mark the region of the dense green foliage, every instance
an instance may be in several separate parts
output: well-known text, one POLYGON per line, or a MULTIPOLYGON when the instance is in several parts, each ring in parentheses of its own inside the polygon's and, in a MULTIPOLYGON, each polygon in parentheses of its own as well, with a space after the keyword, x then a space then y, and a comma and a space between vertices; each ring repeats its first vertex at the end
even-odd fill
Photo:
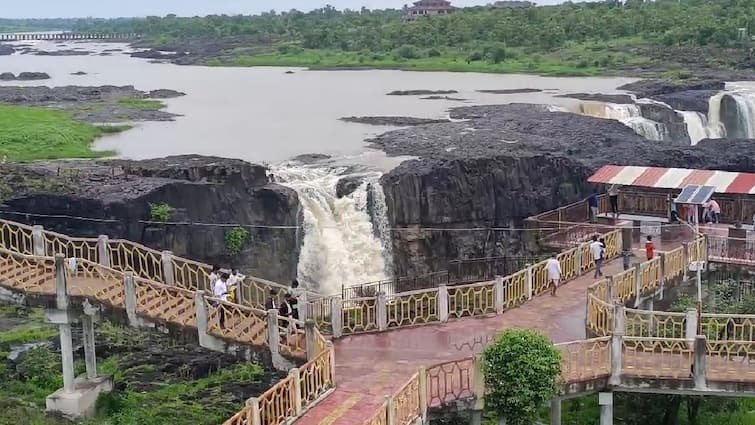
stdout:
POLYGON ((531 425, 541 405, 551 399, 558 391, 557 379, 561 372, 561 355, 547 336, 530 330, 509 329, 498 336, 495 342, 486 348, 483 353, 483 368, 486 386, 485 407, 511 425, 531 425))
POLYGON ((173 213, 173 208, 169 205, 165 203, 159 203, 155 204, 149 204, 150 210, 150 221, 160 222, 164 223, 169 221, 172 217, 173 213))
POLYGON ((78 158, 94 158, 108 155, 112 152, 99 152, 91 150, 91 145, 95 139, 111 130, 89 124, 77 122, 68 113, 46 109, 0 105, 0 157, 9 160, 23 161, 41 159, 78 158))
MULTIPOLYGON (((755 34, 755 0, 708 1, 696 0, 663 0, 652 2, 630 0, 625 3, 611 1, 516 9, 466 8, 453 14, 404 22, 400 10, 379 10, 341 11, 327 7, 308 12, 267 13, 255 16, 216 16, 185 18, 173 16, 107 20, 81 20, 73 28, 82 31, 134 32, 144 34, 153 46, 175 47, 197 39, 223 39, 233 41, 224 52, 214 52, 213 65, 360 66, 433 70, 499 72, 528 71, 555 74, 592 74, 605 70, 640 65, 649 62, 657 47, 743 47, 738 30, 744 28, 755 34)), ((696 61, 718 61, 716 65, 733 66, 725 54, 715 59, 695 57, 696 61)))
POLYGON ((64 19, 60 18, 54 19, 6 19, 0 18, 0 32, 23 32, 46 31, 68 30, 76 24, 77 20, 75 19, 64 19))
POLYGON ((225 243, 226 249, 230 255, 237 255, 241 253, 247 244, 249 240, 249 232, 246 228, 240 227, 234 227, 225 234, 225 243))

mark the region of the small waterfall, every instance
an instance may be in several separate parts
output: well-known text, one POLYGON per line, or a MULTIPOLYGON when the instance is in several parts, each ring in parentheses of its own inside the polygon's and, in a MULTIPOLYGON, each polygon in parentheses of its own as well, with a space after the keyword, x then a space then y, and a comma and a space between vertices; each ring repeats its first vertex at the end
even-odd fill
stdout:
POLYGON ((663 141, 667 139, 667 130, 664 124, 642 117, 640 107, 635 104, 620 104, 593 102, 582 102, 579 107, 580 114, 619 121, 631 128, 638 134, 649 140, 663 141))
POLYGON ((715 132, 723 137, 734 137, 755 138, 755 93, 748 90, 740 89, 721 92, 711 97, 709 101, 708 124, 709 131, 715 132), (736 109, 734 117, 729 112, 725 118, 722 114, 722 105, 724 97, 728 97, 732 99, 736 109))
POLYGON ((310 166, 291 162, 275 168, 274 173, 281 183, 297 191, 304 212, 304 234, 298 269, 298 278, 305 286, 319 291, 324 294, 340 293, 342 285, 350 285, 385 279, 392 274, 391 241, 384 196, 379 181, 380 173, 372 172, 353 173, 349 167, 310 166), (336 195, 336 187, 338 180, 347 175, 361 177, 363 182, 354 192, 339 199, 336 195))
POLYGON ((678 111, 683 117, 692 145, 696 145, 701 140, 708 138, 712 139, 723 138, 725 137, 725 130, 720 123, 710 123, 703 113, 691 111, 678 111))

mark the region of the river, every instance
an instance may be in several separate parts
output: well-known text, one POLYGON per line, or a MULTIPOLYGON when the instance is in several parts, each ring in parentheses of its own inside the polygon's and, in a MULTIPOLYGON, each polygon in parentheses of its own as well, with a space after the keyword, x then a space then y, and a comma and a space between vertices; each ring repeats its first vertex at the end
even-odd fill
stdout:
MULTIPOLYGON (((560 94, 582 92, 616 93, 616 87, 632 80, 624 78, 571 78, 439 72, 427 73, 392 71, 311 71, 289 68, 236 68, 181 66, 131 58, 119 51, 107 56, 46 56, 26 55, 0 56, 0 72, 48 72, 52 80, 20 83, 26 85, 132 85, 141 90, 172 89, 185 92, 186 96, 166 101, 168 112, 183 115, 172 122, 142 122, 130 131, 100 139, 95 147, 117 151, 122 158, 142 159, 181 154, 199 154, 238 158, 258 163, 272 164, 273 172, 299 193, 303 205, 304 237, 299 267, 299 279, 308 286, 326 293, 340 292, 340 286, 387 278, 392 274, 390 230, 379 181, 380 174, 396 165, 402 158, 392 159, 379 152, 367 149, 364 139, 392 128, 341 122, 338 118, 346 116, 384 115, 435 118, 448 117, 448 108, 465 105, 522 102, 574 106, 578 101, 554 96, 560 94), (454 90, 460 92, 449 96, 469 101, 424 100, 417 96, 387 96, 388 91, 413 89, 454 90), (338 200, 334 187, 341 175, 362 174, 365 183, 349 196, 338 200), (320 153, 334 156, 336 163, 311 167, 285 162, 291 157, 306 153, 320 153), (476 90, 524 89, 542 89, 542 92, 504 95, 480 93, 476 90), (359 163, 363 168, 344 167, 359 163), (71 75, 80 71, 87 72, 82 76, 71 75)), ((127 49, 126 45, 110 43, 68 43, 62 46, 47 42, 31 42, 37 50, 78 49, 100 53, 107 49, 127 49)), ((0 84, 15 85, 19 82, 6 82, 0 84)))

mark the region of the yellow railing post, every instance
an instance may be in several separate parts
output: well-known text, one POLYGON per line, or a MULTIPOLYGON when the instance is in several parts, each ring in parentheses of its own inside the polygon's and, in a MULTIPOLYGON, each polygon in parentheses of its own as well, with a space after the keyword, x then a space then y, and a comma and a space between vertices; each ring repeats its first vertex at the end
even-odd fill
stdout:
POLYGON ((301 392, 301 388, 300 373, 299 369, 295 367, 289 371, 289 376, 291 384, 291 390, 292 404, 294 408, 295 416, 297 417, 301 415, 303 410, 301 392))
POLYGON ((385 398, 386 398, 385 406, 386 404, 387 425, 402 425, 396 423, 396 415, 394 401, 392 396, 386 394, 385 398))
POLYGON ((262 425, 260 408, 258 398, 253 397, 247 400, 246 405, 250 411, 249 419, 252 421, 249 425, 262 425))

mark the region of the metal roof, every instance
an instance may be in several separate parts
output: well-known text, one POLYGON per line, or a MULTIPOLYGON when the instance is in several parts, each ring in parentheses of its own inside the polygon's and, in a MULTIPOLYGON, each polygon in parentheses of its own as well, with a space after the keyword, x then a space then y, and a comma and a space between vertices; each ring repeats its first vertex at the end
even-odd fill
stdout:
POLYGON ((615 184, 625 186, 636 186, 669 189, 681 189, 689 185, 714 186, 716 193, 739 194, 755 194, 755 174, 710 170, 629 166, 605 165, 587 180, 592 183, 615 184))

